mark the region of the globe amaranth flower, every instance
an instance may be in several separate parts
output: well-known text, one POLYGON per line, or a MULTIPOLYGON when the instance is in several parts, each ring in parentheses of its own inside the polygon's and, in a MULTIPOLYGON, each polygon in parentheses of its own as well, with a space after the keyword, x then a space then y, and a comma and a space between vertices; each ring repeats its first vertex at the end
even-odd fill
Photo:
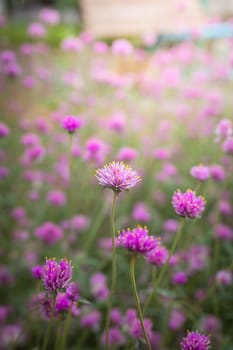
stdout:
POLYGON ((160 266, 166 263, 167 259, 168 259, 169 253, 167 249, 159 244, 153 249, 154 250, 149 251, 146 255, 148 261, 152 264, 158 266, 160 266))
POLYGON ((191 176, 195 178, 200 181, 204 181, 208 179, 210 176, 210 171, 209 167, 201 164, 196 166, 195 166, 191 168, 190 172, 191 176))
POLYGON ((43 267, 42 278, 43 283, 45 288, 50 292, 52 293, 57 292, 62 289, 65 288, 70 281, 72 277, 72 267, 70 263, 67 259, 64 258, 57 262, 54 257, 53 259, 46 259, 46 261, 43 267))
POLYGON ((62 121, 62 127, 66 130, 71 134, 73 133, 82 126, 82 121, 81 119, 71 115, 67 115, 62 121))
POLYGON ((112 162, 100 169, 97 169, 96 173, 96 177, 100 185, 101 185, 105 188, 109 188, 118 193, 124 190, 128 190, 136 185, 140 180, 140 178, 136 172, 130 167, 126 165, 122 162, 112 162))
POLYGON ((128 228, 127 230, 123 230, 119 235, 117 238, 117 242, 119 246, 127 249, 132 252, 145 254, 154 249, 159 245, 159 239, 152 236, 149 236, 147 228, 139 226, 131 230, 128 228))
POLYGON ((200 218, 202 214, 205 209, 205 199, 201 196, 196 196, 195 192, 189 189, 184 193, 183 193, 179 190, 174 193, 172 200, 172 204, 175 211, 177 215, 184 217, 193 218, 200 218))
POLYGON ((210 340, 208 336, 201 334, 197 332, 192 331, 187 333, 189 334, 184 338, 183 339, 181 343, 181 350, 208 350, 210 347, 210 340))

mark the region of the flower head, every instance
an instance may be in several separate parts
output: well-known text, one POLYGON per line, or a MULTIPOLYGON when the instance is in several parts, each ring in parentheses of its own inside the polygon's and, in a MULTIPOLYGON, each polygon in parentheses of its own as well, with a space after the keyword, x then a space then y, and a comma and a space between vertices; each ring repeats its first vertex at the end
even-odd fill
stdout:
POLYGON ((187 190, 184 194, 179 190, 174 193, 172 200, 172 204, 175 211, 177 215, 184 217, 193 218, 200 218, 205 208, 205 199, 201 196, 196 196, 195 192, 191 190, 187 190))
POLYGON ((181 343, 181 350, 208 350, 210 347, 210 341, 208 336, 201 334, 197 332, 191 331, 193 332, 188 332, 188 335, 184 338, 183 339, 181 343))
POLYGON ((119 246, 120 246, 127 249, 132 252, 144 254, 156 248, 159 244, 159 239, 148 235, 148 231, 146 227, 143 227, 139 226, 131 230, 130 229, 124 230, 120 233, 117 239, 119 246))
POLYGON ((200 164, 200 165, 195 166, 191 168, 190 172, 191 176, 195 178, 200 181, 204 181, 208 179, 210 176, 210 171, 209 167, 208 167, 204 165, 200 164))
POLYGON ((67 259, 63 258, 58 262, 54 259, 46 259, 46 262, 43 267, 42 279, 45 287, 50 293, 56 292, 62 289, 67 286, 67 285, 70 281, 72 276, 72 267, 70 263, 67 259))
POLYGON ((122 162, 112 162, 100 169, 97 169, 96 173, 96 177, 100 185, 101 185, 105 188, 109 188, 118 193, 124 190, 128 190, 136 185, 140 180, 140 178, 134 170, 130 167, 126 165, 122 162))
POLYGON ((62 121, 62 127, 66 130, 71 134, 73 133, 82 126, 82 121, 81 119, 71 115, 67 115, 62 121))

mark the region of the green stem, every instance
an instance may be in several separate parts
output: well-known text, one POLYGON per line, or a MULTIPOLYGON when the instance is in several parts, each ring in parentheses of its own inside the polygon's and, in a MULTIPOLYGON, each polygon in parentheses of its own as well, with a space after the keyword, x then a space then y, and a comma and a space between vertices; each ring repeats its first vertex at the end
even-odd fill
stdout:
POLYGON ((158 286, 163 282, 163 278, 168 268, 169 264, 170 257, 172 256, 174 252, 181 237, 185 221, 185 218, 182 218, 180 223, 180 227, 178 232, 176 235, 171 248, 169 252, 169 255, 167 260, 165 264, 164 264, 157 280, 154 284, 154 287, 152 292, 149 296, 145 303, 144 309, 143 311, 145 312, 152 301, 157 287, 158 286))
POLYGON ((115 215, 118 192, 114 192, 114 194, 111 212, 111 227, 112 247, 112 266, 111 287, 108 305, 106 321, 106 345, 108 350, 109 348, 109 337, 110 317, 110 312, 112 307, 113 295, 115 291, 116 281, 116 257, 115 236, 115 215))
POLYGON ((51 313, 52 311, 51 317, 48 324, 44 340, 42 350, 46 350, 48 343, 49 339, 52 326, 53 322, 54 316, 55 307, 56 295, 53 296, 52 308, 51 313))
MULTIPOLYGON (((39 350, 40 340, 40 318, 39 307, 36 310, 36 346, 39 350)), ((36 283, 36 295, 39 299, 40 287, 40 280, 37 280, 36 283)), ((39 306, 39 301, 38 300, 38 304, 39 306)))
MULTIPOLYGON (((66 344, 68 331, 69 329, 72 316, 72 307, 71 307, 68 313, 68 315, 64 326, 64 330, 62 338, 62 346, 61 348, 65 350, 66 348, 66 344)), ((54 350, 56 350, 55 348, 54 350)))
POLYGON ((151 350, 151 346, 148 338, 144 324, 142 311, 141 308, 139 299, 136 286, 135 273, 135 265, 137 257, 137 255, 133 255, 130 262, 130 273, 131 281, 135 299, 137 310, 138 315, 141 325, 146 343, 146 345, 148 350, 151 350))
POLYGON ((80 336, 79 341, 77 345, 77 350, 79 350, 83 349, 83 345, 88 335, 88 331, 89 330, 85 329, 80 336))
POLYGON ((92 228, 90 232, 89 233, 88 238, 86 241, 85 247, 84 250, 86 253, 85 257, 86 256, 87 256, 91 247, 92 247, 92 244, 95 239, 96 235, 97 234, 100 227, 104 219, 104 214, 106 210, 106 206, 104 205, 101 209, 97 217, 96 218, 92 228))
POLYGON ((73 136, 70 132, 69 137, 69 176, 68 193, 68 201, 69 219, 72 215, 72 205, 73 200, 72 191, 73 173, 73 161, 72 148, 73 140, 73 136))

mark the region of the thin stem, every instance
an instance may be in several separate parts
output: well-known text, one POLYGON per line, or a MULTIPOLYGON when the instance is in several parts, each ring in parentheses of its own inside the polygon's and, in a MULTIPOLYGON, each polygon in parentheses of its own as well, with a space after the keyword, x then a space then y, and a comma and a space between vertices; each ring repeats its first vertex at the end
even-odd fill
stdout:
POLYGON ((64 326, 64 330, 62 338, 62 349, 66 350, 66 344, 68 331, 69 329, 72 316, 72 307, 70 307, 70 310, 69 310, 67 318, 64 326))
POLYGON ((73 159, 72 150, 73 138, 73 134, 70 133, 69 136, 69 151, 68 149, 69 155, 69 176, 68 193, 68 208, 69 212, 68 213, 70 218, 72 214, 72 205, 73 199, 72 192, 73 174, 73 159))
POLYGON ((163 266, 161 271, 156 282, 154 283, 154 287, 152 292, 148 297, 145 303, 145 305, 143 311, 145 312, 152 301, 157 287, 158 286, 163 282, 163 278, 168 268, 169 264, 170 257, 172 256, 174 252, 181 237, 185 221, 185 220, 183 217, 180 222, 180 227, 178 232, 176 235, 171 248, 169 252, 169 254, 168 258, 166 262, 163 266))
POLYGON ((135 265, 137 257, 137 255, 133 255, 130 262, 130 273, 131 281, 135 299, 138 315, 141 325, 146 343, 147 349, 150 350, 151 350, 151 346, 148 338, 144 324, 142 311, 141 308, 139 299, 136 286, 135 273, 135 265))
POLYGON ((53 322, 54 316, 55 305, 56 295, 54 295, 53 298, 51 314, 51 317, 48 324, 44 340, 42 350, 46 350, 48 343, 49 339, 52 326, 53 322))
POLYGON ((118 192, 114 192, 114 194, 111 212, 111 227, 112 247, 112 274, 111 279, 112 277, 111 283, 111 287, 108 305, 106 321, 106 341, 107 349, 109 349, 109 337, 110 317, 110 312, 112 307, 113 295, 115 291, 116 281, 116 257, 115 236, 115 215, 118 192))

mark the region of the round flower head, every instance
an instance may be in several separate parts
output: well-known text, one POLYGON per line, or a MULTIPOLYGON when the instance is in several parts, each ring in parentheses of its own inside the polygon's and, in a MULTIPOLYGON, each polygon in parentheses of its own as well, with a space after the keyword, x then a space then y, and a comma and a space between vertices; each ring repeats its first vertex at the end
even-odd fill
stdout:
POLYGON ((120 192, 124 190, 128 190, 136 185, 140 180, 140 178, 134 170, 122 162, 112 162, 107 165, 106 165, 102 168, 97 170, 96 173, 96 177, 100 185, 101 185, 105 188, 109 188, 116 192, 120 192))
POLYGON ((188 335, 184 338, 183 339, 181 343, 181 350, 208 350, 210 347, 210 341, 208 336, 200 334, 200 333, 191 331, 193 332, 188 332, 188 335))
POLYGON ((63 258, 59 263, 54 259, 46 259, 46 262, 43 267, 42 278, 45 287, 50 293, 56 292, 62 289, 67 286, 67 285, 70 281, 72 276, 72 267, 70 263, 67 259, 63 258))
POLYGON ((71 134, 73 133, 82 126, 82 120, 71 115, 67 115, 62 121, 62 127, 66 130, 71 134))
POLYGON ((143 227, 139 226, 131 230, 130 229, 124 230, 120 233, 117 239, 118 244, 122 247, 127 249, 132 252, 137 253, 141 253, 143 254, 148 252, 156 248, 159 244, 159 240, 157 238, 148 235, 148 231, 146 227, 143 227))
POLYGON ((209 167, 203 165, 199 165, 191 168, 190 172, 191 176, 195 178, 200 181, 204 181, 208 179, 210 176, 210 171, 209 167))
POLYGON ((179 190, 174 193, 172 200, 172 204, 175 211, 177 215, 184 217, 193 218, 200 218, 205 208, 205 201, 203 197, 201 196, 196 196, 195 192, 191 190, 187 190, 184 194, 179 190))

